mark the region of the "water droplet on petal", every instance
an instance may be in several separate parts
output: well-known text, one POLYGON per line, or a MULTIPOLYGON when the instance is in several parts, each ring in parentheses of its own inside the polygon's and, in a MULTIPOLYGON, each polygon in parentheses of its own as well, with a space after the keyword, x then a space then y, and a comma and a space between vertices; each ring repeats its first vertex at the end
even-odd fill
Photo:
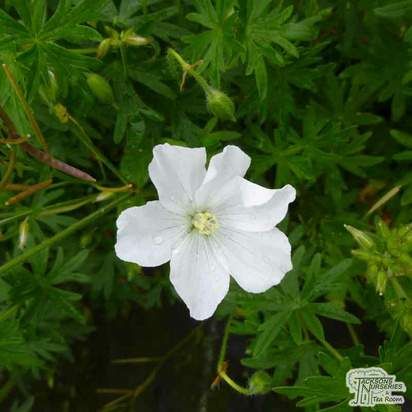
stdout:
POLYGON ((210 268, 213 272, 216 268, 216 264, 212 263, 211 262, 210 268))
POLYGON ((270 258, 266 256, 264 257, 263 258, 264 262, 269 264, 270 262, 270 258))
POLYGON ((171 195, 170 198, 171 201, 175 201, 176 200, 175 196, 171 195))
POLYGON ((153 239, 153 240, 156 245, 160 245, 162 243, 163 239, 161 236, 155 236, 153 239))

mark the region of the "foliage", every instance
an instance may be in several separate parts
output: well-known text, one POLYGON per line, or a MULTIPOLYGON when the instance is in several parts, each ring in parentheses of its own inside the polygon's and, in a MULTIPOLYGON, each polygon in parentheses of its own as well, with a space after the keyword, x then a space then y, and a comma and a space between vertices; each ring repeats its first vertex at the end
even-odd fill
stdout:
MULTIPOLYGON (((11 410, 28 412, 37 401, 32 382, 53 379, 62 359, 71 359, 74 341, 84 338, 93 329, 93 313, 103 308, 107 316, 115 318, 127 303, 139 305, 147 310, 177 302, 164 267, 152 271, 119 261, 113 253, 115 222, 118 211, 156 197, 147 172, 153 146, 166 141, 191 147, 206 146, 211 154, 230 142, 240 146, 252 156, 250 179, 270 188, 289 183, 296 187, 299 195, 282 227, 290 236, 294 250, 294 268, 278 286, 260 295, 248 295, 233 284, 216 317, 229 319, 227 333, 243 336, 247 346, 241 363, 250 377, 249 388, 231 385, 243 393, 288 397, 303 410, 349 410, 345 374, 352 367, 380 366, 406 383, 409 398, 412 394, 412 237, 411 233, 412 171, 412 126, 409 120, 412 89, 412 7, 410 1, 369 0, 337 2, 329 0, 195 0, 52 0, 0 1, 0 63, 7 65, 0 73, 0 247, 0 376, 1 380, 0 402, 12 389, 17 397, 11 410), (380 345, 371 347, 366 330, 379 337, 380 345)), ((218 372, 224 380, 231 372, 221 362, 218 372)))

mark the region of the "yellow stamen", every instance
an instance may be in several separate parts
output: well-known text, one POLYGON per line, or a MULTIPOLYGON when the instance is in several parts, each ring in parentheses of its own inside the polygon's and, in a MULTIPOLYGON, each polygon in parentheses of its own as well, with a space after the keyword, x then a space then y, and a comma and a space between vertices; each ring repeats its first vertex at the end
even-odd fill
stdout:
POLYGON ((192 224, 195 229, 201 234, 207 236, 211 235, 218 229, 219 225, 216 218, 212 213, 206 211, 204 212, 199 212, 195 213, 192 219, 192 224))

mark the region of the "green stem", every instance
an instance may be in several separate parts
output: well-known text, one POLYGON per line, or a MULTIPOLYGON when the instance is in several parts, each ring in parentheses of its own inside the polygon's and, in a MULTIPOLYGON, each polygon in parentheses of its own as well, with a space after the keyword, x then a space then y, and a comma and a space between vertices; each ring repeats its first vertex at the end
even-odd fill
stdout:
POLYGON ((235 390, 240 393, 247 396, 252 395, 252 392, 248 389, 238 384, 231 378, 227 375, 225 371, 224 372, 223 370, 219 372, 219 376, 235 390))
POLYGON ((9 181, 15 166, 16 160, 16 154, 14 148, 12 148, 10 152, 9 161, 6 169, 0 183, 0 190, 4 188, 5 186, 9 181))
POLYGON ((320 343, 339 361, 343 361, 344 359, 344 358, 333 346, 329 344, 326 340, 317 338, 320 343))
POLYGON ((0 226, 10 222, 18 219, 18 218, 27 216, 32 214, 34 212, 31 210, 27 210, 29 211, 24 211, 17 214, 14 212, 10 214, 9 212, 8 215, 10 215, 4 218, 5 219, 0 220, 0 226))
POLYGON ((23 253, 10 260, 0 267, 0 276, 3 275, 12 268, 24 262, 32 256, 46 248, 51 246, 86 226, 104 215, 131 195, 128 193, 120 197, 86 217, 53 236, 47 239, 23 253))
POLYGON ((80 133, 75 133, 78 137, 81 142, 86 147, 93 153, 96 158, 100 161, 120 179, 125 185, 130 184, 121 174, 116 168, 103 154, 93 143, 89 136, 87 134, 83 127, 78 123, 76 119, 71 116, 70 115, 70 119, 77 128, 80 133))
POLYGON ((24 95, 16 80, 7 65, 3 64, 2 66, 8 80, 19 100, 27 117, 36 137, 40 143, 44 148, 47 152, 48 147, 45 139, 35 118, 33 112, 24 96, 24 95))
POLYGON ((229 333, 230 335, 230 327, 233 317, 233 312, 229 317, 226 324, 223 337, 218 360, 217 367, 218 374, 225 360, 227 348, 229 333))
POLYGON ((347 327, 350 334, 353 342, 355 345, 359 345, 360 343, 360 341, 356 332, 352 324, 347 324, 347 327))
POLYGON ((133 398, 137 398, 149 385, 154 379, 157 373, 168 359, 182 348, 187 342, 191 340, 194 335, 202 328, 202 325, 199 325, 195 328, 187 335, 166 353, 161 359, 158 364, 154 367, 152 371, 143 383, 136 388, 133 395, 133 398))
POLYGON ((95 188, 102 192, 114 192, 112 193, 119 192, 132 192, 134 189, 133 184, 129 184, 119 187, 105 187, 95 184, 95 188))
POLYGON ((202 76, 193 69, 193 66, 186 62, 174 49, 170 48, 169 49, 169 54, 173 56, 180 65, 183 71, 191 75, 197 82, 202 88, 206 94, 207 93, 210 92, 211 87, 202 76))
POLYGON ((36 215, 39 217, 61 213, 69 212, 70 211, 75 210, 89 203, 95 202, 99 194, 94 194, 96 195, 91 195, 65 202, 58 203, 53 206, 45 208, 45 209, 36 215))
POLYGON ((226 324, 223 337, 219 356, 217 366, 217 370, 218 376, 226 382, 230 386, 236 391, 242 394, 246 395, 250 395, 252 394, 249 389, 242 386, 237 383, 228 375, 224 369, 225 360, 231 323, 233 318, 233 312, 229 317, 226 324))
MULTIPOLYGON (((121 392, 125 393, 125 394, 103 406, 103 411, 108 411, 122 402, 127 400, 131 403, 131 407, 136 398, 142 394, 150 385, 154 380, 158 372, 168 359, 181 349, 187 342, 191 340, 194 335, 202 328, 202 325, 200 324, 181 340, 164 355, 157 359, 158 363, 152 370, 145 380, 133 390, 128 391, 126 390, 121 392)), ((98 393, 108 393, 108 391, 112 391, 114 393, 112 389, 101 388, 103 389, 98 389, 98 393)))
POLYGON ((124 79, 127 79, 128 75, 127 64, 127 57, 125 49, 123 45, 121 43, 119 48, 120 50, 120 52, 121 58, 123 70, 123 73, 124 79))

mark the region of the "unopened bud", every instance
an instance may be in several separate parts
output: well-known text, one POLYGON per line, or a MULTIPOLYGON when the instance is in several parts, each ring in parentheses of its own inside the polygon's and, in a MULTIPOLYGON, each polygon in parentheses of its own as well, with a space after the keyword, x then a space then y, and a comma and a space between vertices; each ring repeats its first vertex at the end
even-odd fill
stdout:
POLYGON ((87 76, 87 83, 93 94, 100 102, 106 104, 110 104, 114 102, 114 97, 112 89, 110 85, 106 79, 98 74, 92 73, 87 76))
POLYGON ((124 38, 123 42, 129 45, 137 47, 142 46, 144 46, 152 42, 152 39, 147 37, 139 36, 134 34, 124 38))
POLYGON ((54 72, 48 69, 46 82, 40 85, 39 89, 39 93, 43 100, 48 104, 55 102, 57 98, 58 90, 58 85, 54 72))
POLYGON ((103 191, 97 195, 95 201, 96 202, 100 202, 105 200, 113 196, 114 192, 107 191, 103 191))
POLYGON ((379 219, 376 224, 377 231, 380 236, 385 239, 389 238, 390 236, 390 230, 388 226, 383 220, 379 219))
POLYGON ((59 103, 53 106, 53 111, 54 113, 61 123, 65 124, 66 122, 67 124, 70 119, 70 116, 65 106, 59 103))
POLYGON ((86 248, 87 247, 92 243, 93 239, 93 232, 89 231, 83 234, 80 239, 80 244, 82 248, 86 248))
POLYGON ((261 370, 254 373, 249 380, 249 389, 252 394, 264 394, 268 393, 271 389, 271 379, 270 375, 266 372, 262 370, 261 370))
POLYGON ((235 107, 233 101, 223 92, 217 89, 210 87, 206 92, 207 104, 208 110, 219 119, 224 120, 236 121, 234 114, 235 112, 235 107))
POLYGON ((24 249, 27 243, 28 238, 29 228, 28 217, 26 217, 19 226, 19 239, 18 248, 20 249, 24 249))
POLYGON ((108 38, 102 40, 99 45, 97 49, 96 57, 99 58, 99 59, 104 57, 108 52, 112 44, 112 39, 108 38))
POLYGON ((383 295, 386 289, 387 281, 387 275, 385 272, 381 271, 377 274, 376 283, 376 289, 377 293, 381 296, 383 295))
POLYGON ((349 225, 344 225, 345 229, 350 232, 353 237, 358 244, 364 249, 368 249, 374 246, 374 243, 371 237, 364 232, 349 225))

